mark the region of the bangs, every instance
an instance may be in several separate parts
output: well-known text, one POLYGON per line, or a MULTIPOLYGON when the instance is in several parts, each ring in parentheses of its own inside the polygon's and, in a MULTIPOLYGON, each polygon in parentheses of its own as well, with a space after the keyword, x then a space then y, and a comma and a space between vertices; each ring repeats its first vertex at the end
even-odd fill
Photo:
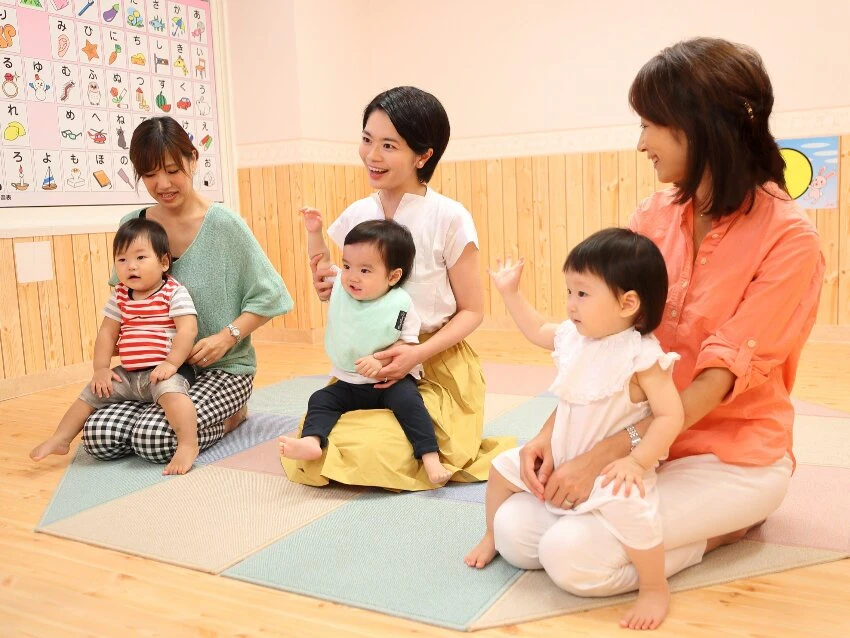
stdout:
POLYGON ((676 106, 680 101, 674 93, 678 80, 666 56, 662 53, 651 60, 640 69, 629 90, 629 102, 632 109, 641 117, 659 126, 682 128, 676 116, 676 106))

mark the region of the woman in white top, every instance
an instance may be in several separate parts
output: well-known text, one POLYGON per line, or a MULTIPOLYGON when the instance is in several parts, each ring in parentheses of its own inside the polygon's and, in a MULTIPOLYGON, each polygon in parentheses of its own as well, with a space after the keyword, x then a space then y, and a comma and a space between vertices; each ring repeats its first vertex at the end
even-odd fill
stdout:
MULTIPOLYGON (((434 424, 443 464, 454 472, 453 481, 486 480, 492 457, 513 445, 512 439, 482 440, 485 386, 480 361, 465 339, 481 322, 483 315, 483 292, 479 266, 478 238, 470 213, 459 203, 436 192, 427 185, 448 143, 450 129, 447 114, 435 96, 413 87, 397 87, 377 95, 364 110, 360 155, 375 193, 350 205, 328 229, 328 235, 341 247, 349 230, 361 221, 390 218, 410 229, 417 249, 413 271, 405 286, 423 323, 419 345, 398 344, 374 355, 385 364, 377 376, 385 381, 375 387, 389 387, 420 363, 425 369, 419 388, 434 424)), ((329 437, 325 455, 317 461, 282 461, 290 480, 311 485, 325 485, 331 479, 342 483, 408 490, 434 489, 420 463, 411 455, 410 444, 390 411, 345 413, 329 437)), ((323 279, 333 273, 328 270, 319 270, 313 260, 314 284, 320 299, 327 300, 332 284, 323 279)))

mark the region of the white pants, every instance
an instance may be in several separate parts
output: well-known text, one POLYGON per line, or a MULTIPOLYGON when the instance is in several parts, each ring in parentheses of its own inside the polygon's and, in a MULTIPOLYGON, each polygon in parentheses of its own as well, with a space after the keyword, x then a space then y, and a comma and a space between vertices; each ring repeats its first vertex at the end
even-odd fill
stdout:
MULTIPOLYGON (((728 465, 711 453, 678 459, 664 464, 656 471, 665 550, 665 572, 667 577, 702 561, 707 539, 750 526, 764 519, 778 508, 785 496, 792 471, 792 462, 787 456, 768 467, 728 465)), ((522 569, 544 569, 556 585, 572 594, 582 596, 609 596, 638 589, 638 576, 622 545, 595 515, 559 516, 548 511, 544 504, 528 493, 522 492, 510 497, 496 512, 494 526, 496 550, 511 564, 522 569)))

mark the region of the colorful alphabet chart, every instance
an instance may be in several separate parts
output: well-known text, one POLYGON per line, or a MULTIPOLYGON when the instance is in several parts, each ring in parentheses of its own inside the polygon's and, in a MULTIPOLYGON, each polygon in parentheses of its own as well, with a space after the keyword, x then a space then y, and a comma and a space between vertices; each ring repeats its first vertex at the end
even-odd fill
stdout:
POLYGON ((134 128, 149 117, 170 115, 184 127, 199 153, 195 187, 211 200, 222 200, 221 172, 210 7, 208 0, 0 0, 0 150, 0 203, 1 207, 118 204, 150 201, 143 185, 137 186, 128 155, 134 128))

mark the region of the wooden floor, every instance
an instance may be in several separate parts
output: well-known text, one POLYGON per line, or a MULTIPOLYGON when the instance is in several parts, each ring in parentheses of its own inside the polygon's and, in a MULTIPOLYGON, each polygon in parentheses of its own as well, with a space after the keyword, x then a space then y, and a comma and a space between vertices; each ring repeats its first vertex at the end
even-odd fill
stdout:
MULTIPOLYGON (((0 406, 0 636, 176 636, 350 636, 379 637, 464 635, 456 632, 248 584, 32 532, 66 467, 69 457, 54 457, 40 464, 31 463, 26 453, 50 432, 80 388, 74 385, 5 401, 0 406)), ((674 595, 671 614, 656 636, 832 636, 844 638, 850 634, 850 561, 842 561, 674 595)), ((804 353, 795 396, 850 412, 850 343, 811 343, 804 353)), ((481 632, 475 636, 624 636, 615 624, 623 609, 615 607, 481 632)), ((320 345, 260 344, 258 387, 293 376, 324 373, 328 366, 320 345)), ((470 339, 485 361, 550 364, 549 354, 532 348, 514 333, 478 333, 470 339)))

